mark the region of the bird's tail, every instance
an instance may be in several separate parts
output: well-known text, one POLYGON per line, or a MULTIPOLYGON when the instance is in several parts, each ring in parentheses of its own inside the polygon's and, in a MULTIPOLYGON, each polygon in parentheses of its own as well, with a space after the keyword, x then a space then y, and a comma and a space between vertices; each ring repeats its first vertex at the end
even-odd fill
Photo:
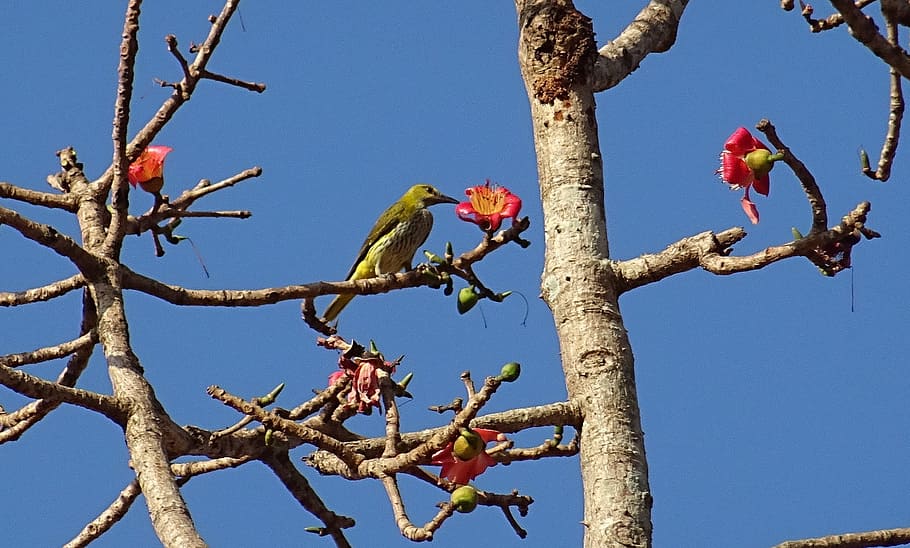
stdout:
POLYGON ((335 320, 339 314, 355 296, 354 294, 338 294, 329 305, 326 310, 323 317, 323 321, 328 322, 335 320))

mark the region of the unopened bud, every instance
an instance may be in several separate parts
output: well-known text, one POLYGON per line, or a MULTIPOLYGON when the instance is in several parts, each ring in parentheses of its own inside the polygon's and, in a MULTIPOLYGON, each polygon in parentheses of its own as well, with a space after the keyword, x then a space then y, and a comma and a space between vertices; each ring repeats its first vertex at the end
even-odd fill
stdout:
POLYGON ((506 382, 513 382, 519 378, 521 370, 521 365, 517 362, 509 362, 502 367, 499 377, 501 381, 506 382))
POLYGON ((405 376, 399 383, 398 381, 398 386, 403 390, 405 390, 413 378, 413 372, 408 372, 405 376))
POLYGON ((429 251, 425 250, 423 252, 427 258, 431 263, 438 264, 444 264, 445 260, 437 255, 429 251))
POLYGON ((467 286, 459 291, 457 299, 457 309, 460 314, 464 314, 475 306, 479 299, 479 294, 475 292, 474 286, 467 286))
POLYGON ((453 491, 450 498, 451 503, 454 505, 455 510, 461 513, 468 513, 473 511, 476 507, 478 498, 476 488, 466 485, 458 488, 453 491))

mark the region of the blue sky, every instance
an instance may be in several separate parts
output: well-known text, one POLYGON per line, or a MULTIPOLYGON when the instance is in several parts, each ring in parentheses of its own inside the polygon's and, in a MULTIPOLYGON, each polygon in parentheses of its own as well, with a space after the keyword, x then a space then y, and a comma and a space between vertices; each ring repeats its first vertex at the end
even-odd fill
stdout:
MULTIPOLYGON (((719 278, 698 270, 634 291, 620 301, 634 350, 654 502, 655 546, 766 546, 790 539, 905 524, 909 379, 906 374, 908 308, 907 157, 905 143, 889 183, 874 183, 859 174, 857 152, 862 145, 877 156, 887 116, 888 70, 842 30, 812 36, 797 13, 783 13, 775 3, 691 3, 671 52, 651 57, 617 88, 597 96, 612 257, 631 258, 695 233, 745 225, 738 198, 713 176, 723 143, 733 130, 767 117, 819 181, 834 221, 865 199, 873 203, 869 224, 885 236, 855 249, 853 271, 827 279, 805 260, 791 260, 757 272, 719 278)), ((468 1, 457 3, 247 3, 230 26, 209 69, 269 85, 262 96, 206 81, 155 142, 175 148, 166 165, 167 192, 175 194, 204 178, 218 180, 258 164, 264 175, 197 203, 205 209, 251 209, 251 220, 188 220, 181 228, 197 245, 212 276, 207 279, 186 243, 155 259, 150 237, 127 239, 123 260, 141 273, 193 288, 259 288, 342 278, 377 214, 414 182, 428 181, 454 197, 488 177, 520 194, 532 223, 530 249, 505 248, 477 267, 490 287, 522 292, 529 307, 518 297, 459 317, 452 299, 425 288, 354 300, 343 316, 342 335, 376 342, 390 355, 406 354, 401 371, 414 371, 414 401, 403 408, 406 430, 443 424, 427 407, 463 394, 459 373, 469 368, 478 380, 512 359, 524 364, 521 382, 505 386, 485 410, 495 411, 563 400, 565 395, 552 319, 538 295, 544 244, 528 106, 516 59, 516 17, 511 2, 468 1)), ((38 189, 56 168, 54 150, 73 145, 91 178, 108 166, 122 6, 19 3, 6 7, 7 29, 0 37, 6 83, 0 90, 3 120, 0 180, 38 189)), ((210 383, 250 398, 286 381, 281 405, 289 407, 323 385, 336 355, 316 347, 295 302, 243 310, 178 308, 139 294, 128 294, 131 340, 159 397, 177 422, 215 429, 233 423, 237 416, 204 394, 210 383)), ((20 547, 64 543, 107 506, 131 477, 120 429, 106 420, 74 408, 61 408, 17 442, 0 448, 5 542, 20 547)), ((262 464, 193 479, 184 490, 200 531, 212 546, 331 545, 302 531, 317 521, 297 505, 262 464)), ((577 458, 493 467, 477 485, 500 493, 516 489, 536 499, 527 518, 528 540, 518 539, 497 510, 483 509, 451 520, 437 535, 434 546, 453 547, 467 533, 499 546, 579 545, 582 516, 577 458)), ((204 38, 216 2, 153 2, 144 7, 131 129, 137 130, 168 95, 152 79, 177 80, 180 73, 162 39, 173 32, 183 48, 204 38)), ((349 537, 354 546, 403 546, 380 484, 324 478, 304 470, 332 510, 358 520, 349 537)), ((0 355, 72 339, 79 327, 78 294, 54 302, 0 311, 0 355)), ((735 249, 747 254, 789 240, 791 227, 809 228, 810 210, 794 176, 780 165, 771 173, 771 196, 755 198, 763 219, 735 249)), ((34 287, 73 274, 71 264, 0 227, 0 292, 34 287)), ((577 2, 593 18, 599 45, 614 37, 641 7, 639 2, 577 2)), ((462 251, 478 242, 480 231, 455 219, 449 205, 435 207, 436 226, 425 247, 441 253, 446 240, 462 251)), ((143 503, 96 545, 155 544, 143 503)), ((406 479, 401 483, 409 514, 419 524, 430 518, 442 494, 406 479)), ((77 236, 74 221, 66 215, 22 206, 23 213, 77 236)), ((79 385, 104 392, 111 390, 103 364, 96 356, 79 385)), ((364 434, 380 434, 382 420, 376 415, 351 421, 364 434)), ((149 195, 134 193, 130 211, 140 213, 152 205, 149 195)), ((24 400, 0 388, 0 405, 12 411, 24 400)), ((550 434, 541 430, 517 437, 523 445, 535 445, 550 434)), ((60 362, 28 369, 54 378, 60 362)))

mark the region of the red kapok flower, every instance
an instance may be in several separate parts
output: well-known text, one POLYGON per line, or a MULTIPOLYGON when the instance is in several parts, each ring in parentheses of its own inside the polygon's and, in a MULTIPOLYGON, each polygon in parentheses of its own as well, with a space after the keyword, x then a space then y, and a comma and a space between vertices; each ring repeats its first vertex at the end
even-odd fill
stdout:
POLYGON ((506 188, 495 184, 488 179, 485 184, 468 188, 465 192, 468 197, 469 201, 459 203, 456 207, 456 213, 460 219, 477 224, 483 230, 490 232, 498 230, 503 219, 510 218, 515 219, 519 214, 521 207, 521 200, 518 196, 513 194, 506 188))
POLYGON ((397 362, 387 362, 380 356, 364 358, 358 357, 350 358, 342 355, 339 361, 340 370, 333 373, 329 376, 328 385, 331 386, 343 376, 348 376, 352 378, 352 385, 347 397, 349 404, 356 406, 358 413, 371 414, 371 407, 381 408, 378 370, 382 369, 390 374, 394 372, 397 362))
MULTIPOLYGON (((444 477, 457 484, 467 484, 485 471, 489 467, 495 465, 496 461, 491 458, 484 449, 477 452, 476 456, 467 460, 463 460, 454 453, 454 441, 449 443, 442 449, 432 455, 432 464, 442 466, 439 476, 444 477)), ((490 441, 505 441, 505 436, 498 431, 487 429, 476 428, 471 431, 481 438, 484 446, 490 441)))
POLYGON ((724 145, 724 149, 721 154, 721 167, 715 172, 721 175, 722 180, 733 189, 745 189, 745 194, 741 200, 742 208, 753 224, 757 224, 760 220, 757 208, 750 198, 749 193, 750 188, 765 196, 769 195, 769 173, 773 167, 775 161, 782 159, 782 154, 772 154, 762 142, 752 136, 747 129, 740 127, 730 136, 724 145))
POLYGON ((172 151, 171 147, 156 145, 149 145, 129 167, 128 172, 128 179, 134 188, 138 183, 146 192, 155 193, 160 191, 163 185, 163 170, 165 158, 168 153, 172 151))

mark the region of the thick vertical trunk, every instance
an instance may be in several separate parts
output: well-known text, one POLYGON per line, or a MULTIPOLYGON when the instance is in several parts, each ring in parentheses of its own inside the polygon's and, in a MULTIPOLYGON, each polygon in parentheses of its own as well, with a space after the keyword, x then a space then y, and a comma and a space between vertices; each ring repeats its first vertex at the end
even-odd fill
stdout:
POLYGON ((604 207, 602 159, 598 142, 591 74, 597 54, 591 22, 565 0, 516 0, 520 27, 519 58, 530 101, 544 215, 546 257, 542 285, 543 295, 553 313, 560 344, 569 397, 584 409, 584 425, 581 444, 581 463, 585 502, 586 547, 649 546, 651 542, 651 499, 634 377, 633 356, 619 309, 609 254, 604 207))

